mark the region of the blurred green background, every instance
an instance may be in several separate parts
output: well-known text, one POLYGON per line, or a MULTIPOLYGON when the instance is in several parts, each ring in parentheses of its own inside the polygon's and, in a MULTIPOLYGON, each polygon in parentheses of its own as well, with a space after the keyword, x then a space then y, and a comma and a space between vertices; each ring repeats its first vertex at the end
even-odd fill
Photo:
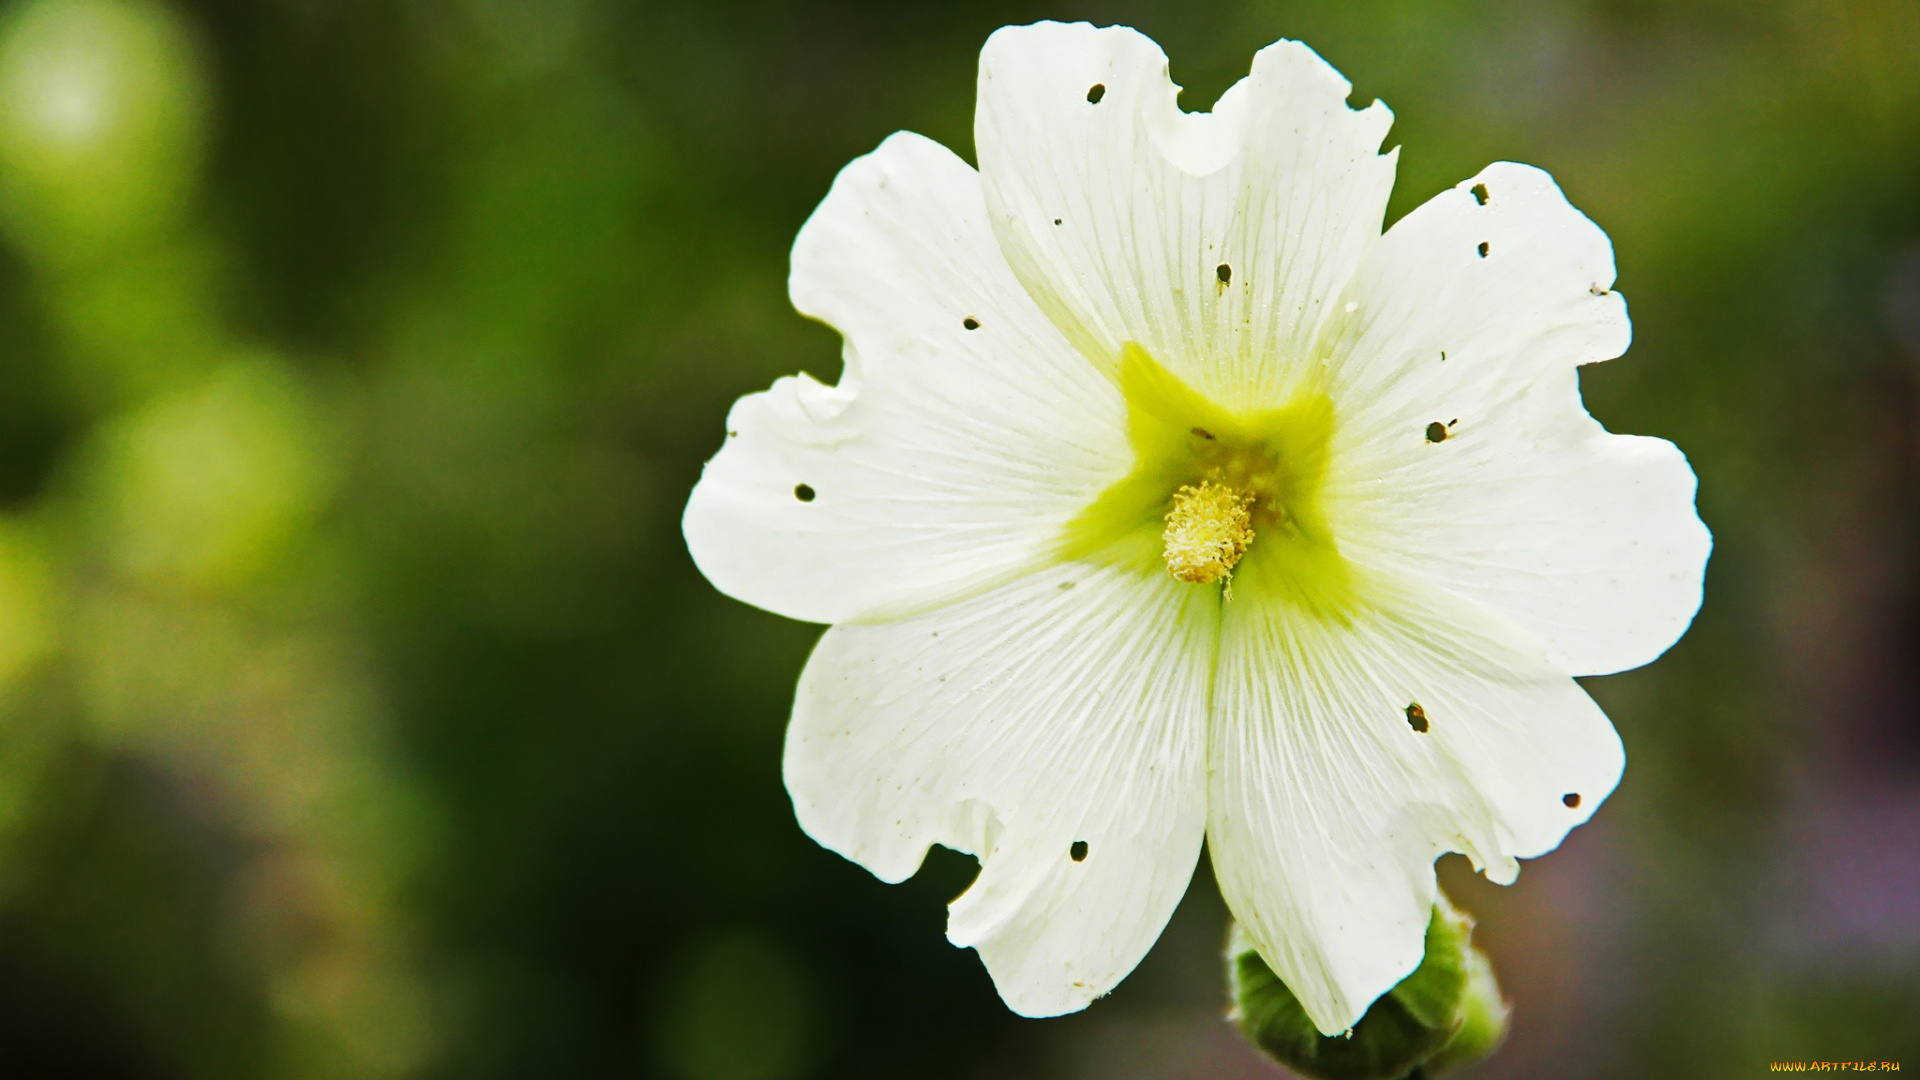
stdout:
POLYGON ((959 4, 534 0, 31 0, 0 3, 0 1073, 17 1077, 1223 1078, 1273 1076, 1222 1022, 1221 907, 1206 871, 1140 973, 1083 1015, 1039 1023, 1007 1014, 974 957, 943 942, 944 903, 969 880, 971 860, 938 850, 912 884, 888 889, 800 834, 778 778, 779 743, 794 681, 816 631, 724 600, 696 575, 677 518, 732 399, 796 369, 837 376, 837 336, 792 314, 783 295, 789 242, 840 166, 905 127, 969 154, 975 57, 993 27, 1050 16, 1135 24, 1166 47, 1189 108, 1205 108, 1271 39, 1301 37, 1394 111, 1404 152, 1392 217, 1499 158, 1543 165, 1613 237, 1637 335, 1629 357, 1585 372, 1589 405, 1613 429, 1672 437, 1692 456, 1717 548, 1695 630, 1652 668, 1591 683, 1628 744, 1627 779, 1595 821, 1503 890, 1442 864, 1517 1002, 1512 1041, 1479 1077, 1752 1077, 1776 1059, 1920 1061, 1920 4, 1907 0, 959 4))

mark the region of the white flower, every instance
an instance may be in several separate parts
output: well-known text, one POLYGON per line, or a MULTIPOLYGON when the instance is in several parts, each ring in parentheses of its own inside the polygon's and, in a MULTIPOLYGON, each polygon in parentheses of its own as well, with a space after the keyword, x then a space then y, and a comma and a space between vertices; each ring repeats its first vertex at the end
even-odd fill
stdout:
POLYGON ((1558 843, 1615 788, 1624 757, 1613 727, 1572 678, 1647 664, 1679 637, 1698 607, 1709 536, 1693 510, 1695 479, 1680 451, 1664 440, 1609 434, 1583 410, 1575 368, 1622 354, 1631 336, 1606 237, 1536 168, 1500 162, 1381 231, 1396 155, 1378 152, 1392 117, 1382 104, 1350 110, 1348 82, 1300 42, 1271 45, 1208 115, 1181 113, 1162 51, 1136 31, 1049 23, 997 31, 982 51, 976 126, 979 172, 928 139, 899 133, 843 171, 794 244, 793 303, 845 335, 845 374, 837 387, 796 375, 739 401, 685 513, 685 534, 698 566, 723 593, 792 618, 832 624, 802 674, 786 746, 785 779, 806 832, 891 883, 912 875, 933 842, 977 855, 981 874, 950 909, 949 940, 978 950, 1008 1005, 1029 1016, 1075 1011, 1112 988, 1148 951, 1186 887, 1205 838, 1232 913, 1324 1033, 1341 1032, 1420 961, 1440 853, 1461 850, 1498 882, 1558 843))

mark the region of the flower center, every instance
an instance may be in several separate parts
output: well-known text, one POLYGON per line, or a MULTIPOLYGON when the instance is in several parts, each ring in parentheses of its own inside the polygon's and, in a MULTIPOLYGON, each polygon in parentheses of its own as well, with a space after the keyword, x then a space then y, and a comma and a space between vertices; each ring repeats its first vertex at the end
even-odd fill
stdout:
POLYGON ((1229 577, 1254 538, 1249 510, 1256 496, 1204 480, 1198 485, 1184 485, 1173 495, 1173 507, 1165 516, 1162 553, 1171 576, 1186 583, 1208 584, 1229 577))
POLYGON ((1350 575, 1320 506, 1334 419, 1329 397, 1308 387, 1286 396, 1276 407, 1254 412, 1229 412, 1193 390, 1135 345, 1124 348, 1116 379, 1128 406, 1128 435, 1137 459, 1131 472, 1106 490, 1068 525, 1061 553, 1067 557, 1120 563, 1196 585, 1225 583, 1222 591, 1245 584, 1254 594, 1279 598, 1331 616, 1351 605, 1350 575))

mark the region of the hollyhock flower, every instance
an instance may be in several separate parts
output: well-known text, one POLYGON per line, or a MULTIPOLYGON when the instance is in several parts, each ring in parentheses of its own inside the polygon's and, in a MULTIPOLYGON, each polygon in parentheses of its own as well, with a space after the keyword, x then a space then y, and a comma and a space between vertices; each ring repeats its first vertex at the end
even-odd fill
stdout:
POLYGON ((1275 43, 1209 113, 1182 113, 1160 48, 1133 30, 1047 23, 995 32, 980 58, 976 170, 931 140, 899 133, 844 169, 795 242, 790 285, 795 307, 845 335, 845 373, 834 387, 800 374, 740 400, 687 508, 683 527, 696 564, 723 593, 785 616, 831 624, 800 677, 783 769, 803 829, 890 883, 910 877, 935 842, 979 857, 980 875, 950 909, 949 940, 978 951, 1010 1008, 1032 1016, 1079 1010, 1125 977, 1163 929, 1208 841, 1221 890, 1244 932, 1324 1033, 1341 1032, 1420 962, 1440 853, 1459 850, 1500 883, 1591 815, 1620 778, 1623 749, 1610 723, 1572 678, 1644 665, 1678 639, 1698 607, 1709 536, 1694 511, 1695 476, 1668 441, 1607 433, 1582 407, 1575 368, 1622 354, 1631 336, 1606 237, 1537 168, 1500 162, 1381 230, 1397 155, 1379 150, 1392 118, 1385 106, 1348 107, 1349 83, 1302 43, 1275 43))

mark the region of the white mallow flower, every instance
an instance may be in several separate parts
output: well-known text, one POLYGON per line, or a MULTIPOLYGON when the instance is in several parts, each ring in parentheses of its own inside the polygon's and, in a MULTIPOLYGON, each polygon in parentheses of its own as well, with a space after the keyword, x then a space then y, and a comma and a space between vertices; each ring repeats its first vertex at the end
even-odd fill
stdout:
POLYGON ((1434 859, 1457 850, 1503 884, 1592 813, 1621 777, 1623 748, 1608 720, 1571 677, 1645 665, 1678 639, 1698 607, 1710 537, 1694 511, 1695 476, 1670 442, 1608 433, 1583 410, 1576 367, 1621 355, 1631 337, 1607 239, 1537 168, 1500 162, 1381 230, 1397 155, 1378 152, 1392 117, 1382 104, 1351 110, 1348 82, 1302 43, 1273 44, 1209 114, 1182 113, 1162 50, 1134 30, 1047 23, 995 32, 980 58, 975 168, 929 139, 898 133, 844 170, 795 241, 790 286, 796 307, 845 335, 845 373, 836 387, 799 374, 740 400, 685 512, 684 533, 700 570, 727 595, 795 619, 831 624, 800 677, 783 769, 803 829, 889 883, 910 877, 935 842, 979 857, 980 875, 950 909, 949 940, 978 950, 1007 1004, 1028 1016, 1076 1011, 1117 985, 1158 938, 1207 843, 1230 910, 1323 1033, 1340 1033, 1419 962, 1435 895, 1434 859))

